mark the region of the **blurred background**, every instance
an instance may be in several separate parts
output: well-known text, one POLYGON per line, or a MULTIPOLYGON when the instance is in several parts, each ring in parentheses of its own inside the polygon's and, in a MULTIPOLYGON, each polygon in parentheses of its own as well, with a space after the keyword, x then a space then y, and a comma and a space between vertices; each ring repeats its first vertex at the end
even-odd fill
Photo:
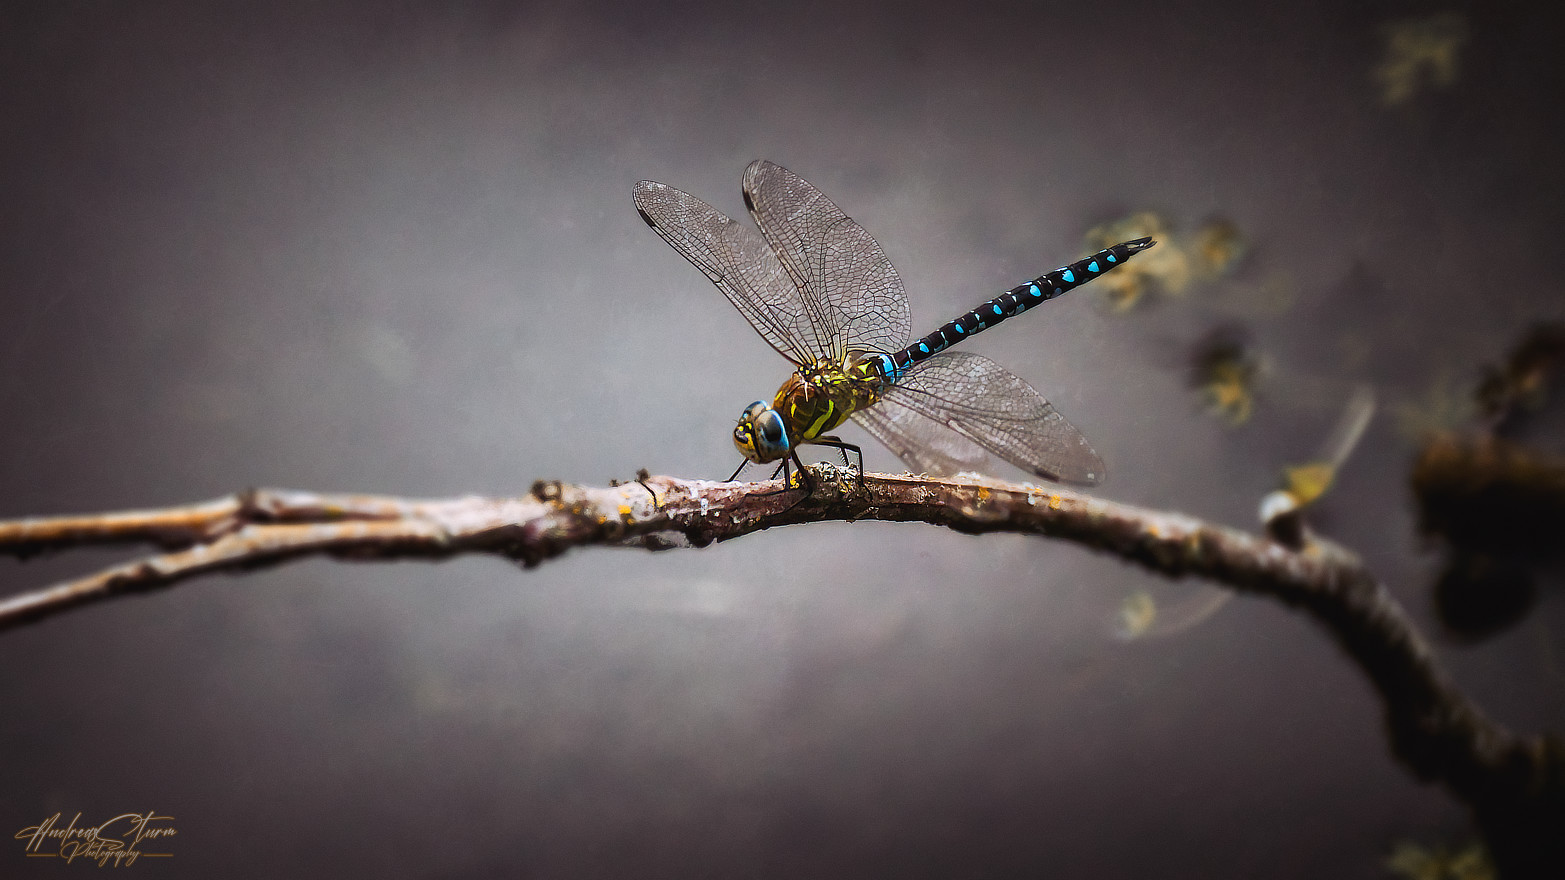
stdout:
MULTIPOLYGON (((1408 474, 1432 436, 1498 431, 1538 452, 1565 453, 1557 361, 1561 297, 1558 6, 1422 2, 914 4, 300 2, 258 5, 5 3, 0 65, 0 518, 190 503, 255 485, 422 496, 523 494, 540 477, 596 485, 651 472, 721 480, 738 464, 729 431, 746 403, 773 394, 789 369, 714 288, 640 221, 630 200, 637 179, 665 181, 742 218, 741 170, 763 156, 811 180, 877 238, 905 281, 918 334, 1109 239, 1152 229, 1164 243, 1124 278, 1105 278, 967 345, 1028 379, 1086 434, 1110 467, 1102 497, 1182 511, 1253 531, 1258 501, 1315 461, 1337 465, 1309 512, 1314 528, 1360 552, 1427 631, 1454 677, 1496 718, 1522 731, 1565 728, 1565 610, 1557 561, 1504 559, 1506 601, 1470 620, 1447 597, 1454 551, 1420 528, 1408 474)), ((0 636, 0 830, 149 809, 175 817, 174 857, 134 867, 168 876, 1387 877, 1396 851, 1459 852, 1474 836, 1462 805, 1418 782, 1390 756, 1375 695, 1318 627, 1276 603, 1161 580, 1065 543, 1015 536, 973 538, 926 526, 836 523, 774 530, 699 552, 578 551, 530 572, 492 557, 397 565, 309 561, 99 605, 0 636)), ((93 551, 0 563, 0 590, 10 594, 90 572, 127 554, 93 551)), ((16 841, 0 853, 0 875, 55 872, 16 841)), ((871 470, 902 471, 891 453, 850 427, 871 470)))

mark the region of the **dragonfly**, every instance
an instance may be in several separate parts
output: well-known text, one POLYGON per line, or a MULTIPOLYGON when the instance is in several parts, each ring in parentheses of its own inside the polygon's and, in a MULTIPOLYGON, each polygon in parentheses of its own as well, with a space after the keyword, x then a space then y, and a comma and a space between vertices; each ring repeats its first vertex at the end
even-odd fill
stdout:
POLYGON ((797 452, 800 445, 815 444, 858 454, 862 480, 862 449, 831 433, 850 418, 901 458, 915 473, 944 474, 982 471, 991 454, 1049 481, 1091 486, 1105 479, 1105 464, 1083 435, 1028 383, 982 355, 947 350, 954 344, 1104 274, 1156 243, 1149 237, 1120 243, 1016 286, 916 340, 911 340, 911 315, 902 280, 877 242, 814 186, 776 163, 758 159, 745 170, 742 193, 756 228, 734 221, 698 198, 665 184, 644 180, 635 184, 634 201, 639 213, 652 229, 715 284, 762 338, 795 367, 770 403, 760 399, 744 409, 732 437, 744 459, 731 481, 748 465, 776 463, 790 487, 789 462, 799 469, 801 489, 811 492, 808 474, 797 452))

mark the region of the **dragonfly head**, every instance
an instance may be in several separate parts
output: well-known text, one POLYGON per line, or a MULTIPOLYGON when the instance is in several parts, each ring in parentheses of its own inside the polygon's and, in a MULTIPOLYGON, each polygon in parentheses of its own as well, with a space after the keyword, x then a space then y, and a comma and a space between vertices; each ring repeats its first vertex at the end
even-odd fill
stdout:
POLYGON ((789 453, 791 446, 782 417, 778 411, 763 401, 756 401, 746 408, 734 430, 734 444, 747 460, 757 463, 769 463, 783 458, 789 453))

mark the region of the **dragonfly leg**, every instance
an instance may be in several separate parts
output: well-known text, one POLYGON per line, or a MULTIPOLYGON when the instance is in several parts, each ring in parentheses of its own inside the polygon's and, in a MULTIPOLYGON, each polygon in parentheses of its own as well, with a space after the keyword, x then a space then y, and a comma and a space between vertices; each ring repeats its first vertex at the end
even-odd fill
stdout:
POLYGON ((838 437, 834 435, 824 435, 816 439, 817 445, 823 445, 838 448, 843 460, 845 468, 852 466, 848 459, 847 454, 848 449, 858 450, 858 447, 852 444, 845 443, 838 437))
POLYGON ((774 492, 762 493, 767 496, 781 494, 791 490, 792 472, 791 465, 797 465, 801 484, 800 488, 806 492, 801 501, 813 493, 813 484, 807 471, 795 452, 790 450, 789 455, 784 458, 773 473, 770 479, 776 479, 780 474, 783 478, 784 488, 774 492))
POLYGON ((835 436, 822 436, 813 441, 815 444, 837 448, 842 455, 845 467, 852 467, 847 454, 851 451, 858 458, 857 479, 860 489, 864 488, 863 474, 864 470, 861 448, 857 445, 846 442, 835 436))
POLYGON ((735 481, 739 474, 751 462, 747 459, 741 461, 739 466, 728 479, 727 482, 731 482, 735 481))
POLYGON ((802 503, 813 495, 814 489, 813 482, 805 466, 798 456, 796 450, 790 450, 789 455, 783 462, 785 487, 784 491, 788 491, 787 487, 791 481, 788 475, 788 464, 790 460, 797 468, 801 488, 803 492, 800 498, 782 512, 785 513, 802 503))
POLYGON ((792 449, 784 460, 784 475, 785 489, 791 482, 788 475, 788 464, 790 460, 797 469, 801 489, 805 492, 805 497, 812 495, 814 491, 813 481, 802 461, 798 456, 796 449, 792 449))

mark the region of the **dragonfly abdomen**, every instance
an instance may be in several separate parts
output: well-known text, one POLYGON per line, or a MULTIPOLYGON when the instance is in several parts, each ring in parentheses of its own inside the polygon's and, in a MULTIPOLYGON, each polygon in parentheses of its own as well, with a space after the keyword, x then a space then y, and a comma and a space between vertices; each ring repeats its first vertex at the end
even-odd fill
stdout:
POLYGON ((898 352, 879 358, 884 379, 895 382, 910 367, 973 335, 1077 287, 1122 264, 1136 253, 1154 245, 1151 238, 1143 238, 1118 244, 1020 285, 980 305, 969 312, 949 322, 898 352))

